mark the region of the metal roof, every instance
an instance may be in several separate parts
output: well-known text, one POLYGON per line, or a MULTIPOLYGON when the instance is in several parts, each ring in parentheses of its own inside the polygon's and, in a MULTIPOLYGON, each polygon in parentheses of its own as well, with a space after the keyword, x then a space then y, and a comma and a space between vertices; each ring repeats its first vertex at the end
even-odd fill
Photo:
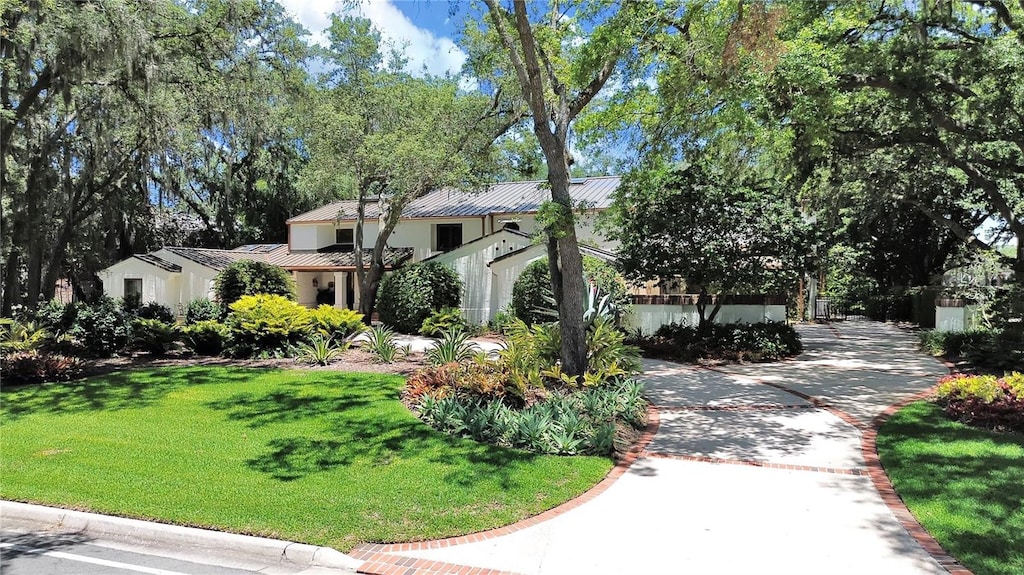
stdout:
MULTIPOLYGON (((262 253, 257 253, 242 251, 202 248, 195 248, 171 246, 165 246, 164 249, 174 254, 214 270, 221 271, 237 260, 252 259, 266 262, 266 255, 262 253)), ((277 244, 283 247, 284 244, 277 244)))
MULTIPOLYGON (((615 253, 602 249, 580 244, 578 247, 582 255, 592 256, 614 265, 617 261, 617 257, 615 253)), ((543 244, 534 244, 503 254, 494 258, 488 265, 520 254, 525 250, 534 249, 539 247, 544 249, 546 255, 546 246, 543 244)))
MULTIPOLYGON (((459 217, 477 217, 503 213, 530 213, 538 210, 542 202, 551 198, 546 181, 494 183, 481 192, 464 192, 452 189, 436 190, 412 202, 402 213, 402 218, 459 217)), ((620 184, 620 176, 604 176, 571 180, 570 194, 577 203, 584 202, 589 208, 598 209, 608 208, 611 204, 613 193, 620 184)), ((355 220, 357 202, 352 199, 332 203, 289 219, 287 223, 318 223, 355 220)), ((378 204, 366 204, 366 219, 376 219, 379 215, 378 204)))
POLYGON ((275 244, 250 244, 237 247, 230 251, 253 253, 268 253, 287 245, 282 243, 277 243, 275 244))
MULTIPOLYGON (((355 252, 321 251, 310 250, 294 251, 283 250, 269 254, 268 262, 289 270, 302 269, 343 270, 354 270, 356 265, 355 252)), ((413 248, 384 248, 384 267, 393 267, 411 258, 413 254, 413 248)), ((363 255, 364 265, 369 266, 372 250, 366 250, 363 255)))
POLYGON ((160 258, 152 254, 135 254, 133 257, 166 271, 173 272, 181 272, 182 268, 178 265, 160 258))

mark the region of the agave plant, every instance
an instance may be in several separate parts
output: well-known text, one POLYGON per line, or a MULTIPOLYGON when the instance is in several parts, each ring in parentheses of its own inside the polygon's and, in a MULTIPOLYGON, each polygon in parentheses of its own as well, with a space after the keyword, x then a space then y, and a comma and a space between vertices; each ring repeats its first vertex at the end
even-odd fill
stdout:
POLYGON ((299 359, 323 366, 340 356, 344 349, 344 347, 336 343, 332 337, 324 337, 319 334, 312 337, 309 342, 298 345, 299 353, 299 359))
POLYGON ((460 329, 453 329, 442 332, 442 339, 432 347, 426 350, 426 356, 431 365, 441 365, 454 362, 459 363, 472 359, 478 350, 478 346, 469 341, 469 335, 460 329))
POLYGON ((380 363, 392 363, 397 360, 400 356, 407 356, 410 350, 409 346, 399 347, 396 342, 394 331, 385 326, 378 326, 373 328, 369 331, 367 342, 364 347, 373 355, 374 360, 380 363))

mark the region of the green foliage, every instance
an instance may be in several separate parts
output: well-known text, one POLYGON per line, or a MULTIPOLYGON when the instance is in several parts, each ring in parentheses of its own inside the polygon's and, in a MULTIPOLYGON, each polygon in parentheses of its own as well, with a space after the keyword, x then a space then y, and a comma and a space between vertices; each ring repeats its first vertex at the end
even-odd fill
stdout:
POLYGON ((703 331, 698 328, 674 323, 660 327, 653 336, 639 338, 638 345, 646 356, 687 361, 707 358, 735 361, 771 361, 796 355, 803 349, 799 336, 793 327, 781 322, 748 324, 713 324, 703 331))
POLYGON ((19 321, 7 318, 0 318, 0 354, 16 352, 34 351, 45 345, 51 338, 50 333, 44 328, 34 322, 23 323, 19 321))
POLYGON ((75 302, 65 304, 58 300, 54 299, 47 302, 36 310, 34 317, 35 321, 41 326, 49 331, 55 339, 59 339, 60 337, 69 333, 76 320, 79 307, 75 302))
POLYGON ((227 326, 215 320, 202 320, 182 328, 182 338, 188 348, 199 355, 214 356, 220 355, 224 351, 230 332, 227 326))
POLYGON ((0 354, 0 377, 4 386, 31 384, 47 382, 68 381, 79 377, 84 371, 84 363, 78 358, 31 350, 0 354))
POLYGON ((386 326, 382 326, 373 327, 369 330, 367 339, 363 346, 363 348, 370 352, 376 362, 383 363, 392 363, 398 359, 409 355, 410 351, 408 347, 399 347, 396 341, 395 332, 386 326))
MULTIPOLYGON (((759 182, 759 174, 722 165, 714 157, 691 154, 690 163, 681 165, 668 162, 653 162, 628 174, 616 192, 611 212, 612 224, 607 227, 610 238, 620 242, 619 263, 627 279, 637 281, 682 278, 692 290, 710 294, 764 291, 768 288, 795 281, 797 275, 810 265, 808 259, 814 240, 813 228, 803 218, 793 197, 781 193, 782 184, 778 182, 759 182)), ((712 318, 700 305, 701 328, 705 328, 712 318)))
MULTIPOLYGON (((548 261, 546 257, 532 262, 525 267, 513 285, 511 308, 513 315, 530 324, 552 321, 557 318, 557 313, 552 310, 554 300, 551 289, 548 261)), ((582 257, 585 281, 590 284, 588 295, 596 287, 601 297, 591 303, 595 310, 606 295, 605 305, 607 310, 617 316, 630 304, 630 297, 628 288, 622 275, 611 265, 598 258, 587 256, 582 257)))
POLYGON ((363 322, 363 315, 353 310, 337 308, 333 306, 323 304, 310 311, 312 326, 315 331, 326 338, 338 341, 343 341, 368 329, 363 322))
POLYGON ((478 348, 475 344, 469 341, 469 335, 460 328, 442 332, 440 340, 426 350, 425 354, 430 364, 436 366, 454 362, 460 363, 471 359, 478 348))
POLYGON ((445 308, 459 307, 462 284, 456 273, 451 268, 435 262, 409 264, 385 276, 378 293, 377 308, 381 322, 403 333, 417 333, 425 320, 434 312, 445 308))
POLYGON ((460 330, 465 331, 468 329, 468 325, 462 314, 461 309, 452 307, 447 307, 434 312, 425 319, 419 331, 420 335, 431 336, 437 336, 449 331, 460 330))
POLYGON ((164 355, 174 349, 180 336, 180 330, 176 324, 154 319, 138 318, 132 324, 132 340, 133 346, 153 355, 164 355))
POLYGON ((217 275, 214 288, 218 300, 223 307, 228 308, 243 296, 264 294, 282 296, 292 301, 296 299, 296 288, 294 280, 288 272, 281 267, 257 260, 240 260, 232 263, 217 275))
POLYGON ((143 319, 157 320, 164 323, 174 323, 176 319, 174 312, 168 307, 157 302, 147 302, 134 309, 133 313, 135 317, 143 319))
MULTIPOLYGON (((614 384, 573 393, 552 393, 541 401, 520 409, 510 406, 506 397, 469 392, 450 386, 435 386, 433 390, 418 396, 417 408, 422 419, 436 429, 452 434, 471 438, 477 441, 519 448, 532 452, 565 455, 585 454, 612 455, 617 424, 639 429, 646 425, 647 402, 643 398, 643 385, 629 380, 614 384)), ((450 364, 440 369, 457 372, 457 366, 450 364)))
POLYGON ((318 365, 325 366, 335 359, 339 357, 347 347, 347 343, 340 345, 330 337, 325 337, 321 334, 317 334, 310 338, 309 342, 303 342, 298 345, 298 359, 318 365))
POLYGON ((943 332, 936 330, 923 331, 919 335, 921 349, 933 355, 953 357, 964 357, 977 367, 987 369, 1008 371, 1018 369, 1024 369, 1024 343, 1017 334, 1010 330, 974 329, 966 331, 943 332))
POLYGON ((230 333, 227 351, 231 355, 237 357, 275 357, 290 356, 294 347, 308 335, 312 323, 309 310, 282 295, 245 295, 231 305, 226 324, 230 333))
POLYGON ((189 303, 186 309, 185 318, 185 323, 189 325, 204 321, 220 320, 224 312, 218 304, 208 299, 203 298, 194 300, 189 303))
POLYGON ((991 430, 1024 433, 1024 374, 1013 372, 1002 378, 991 375, 979 375, 957 374, 944 377, 940 380, 937 390, 938 401, 948 416, 962 423, 991 430))
POLYGON ((88 355, 96 357, 108 357, 124 349, 131 341, 131 318, 117 301, 104 296, 94 304, 77 306, 76 319, 69 332, 79 347, 88 355))

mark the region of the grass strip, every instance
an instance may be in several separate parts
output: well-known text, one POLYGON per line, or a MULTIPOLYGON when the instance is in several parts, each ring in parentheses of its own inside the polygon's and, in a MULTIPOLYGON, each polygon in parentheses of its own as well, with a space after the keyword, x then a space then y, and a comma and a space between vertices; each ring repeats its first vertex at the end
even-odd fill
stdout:
POLYGON ((896 490, 921 524, 946 550, 977 575, 1018 575, 1024 572, 1024 436, 1017 434, 999 434, 967 426, 948 419, 937 405, 923 401, 911 404, 890 418, 878 432, 877 447, 881 461, 896 490))

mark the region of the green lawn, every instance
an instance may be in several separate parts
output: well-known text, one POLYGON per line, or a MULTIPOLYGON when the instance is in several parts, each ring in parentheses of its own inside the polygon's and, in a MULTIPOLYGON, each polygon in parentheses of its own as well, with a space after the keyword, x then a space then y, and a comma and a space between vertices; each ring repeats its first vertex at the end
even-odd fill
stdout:
POLYGON ((916 402, 900 411, 883 426, 878 435, 877 446, 883 464, 897 491, 921 524, 937 539, 944 549, 977 575, 1019 575, 1024 572, 1024 436, 1017 434, 997 434, 959 424, 946 418, 939 407, 929 402, 916 402))
POLYGON ((420 422, 396 399, 404 380, 395 376, 318 371, 256 370, 216 367, 194 367, 139 370, 96 377, 76 383, 6 389, 0 395, 0 434, 2 438, 0 497, 28 501, 327 545, 346 551, 363 541, 392 542, 440 538, 505 525, 553 507, 585 491, 607 474, 612 464, 608 458, 540 456, 441 435, 420 422))

